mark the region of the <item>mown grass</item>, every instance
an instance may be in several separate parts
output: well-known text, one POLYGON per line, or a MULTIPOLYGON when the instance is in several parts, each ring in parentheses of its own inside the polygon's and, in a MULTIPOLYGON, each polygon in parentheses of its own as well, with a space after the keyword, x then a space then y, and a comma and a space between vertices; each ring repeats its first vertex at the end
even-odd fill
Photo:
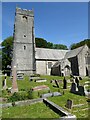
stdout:
MULTIPOLYGON (((67 110, 73 114, 75 114, 78 118, 83 117, 87 117, 88 113, 88 110, 84 110, 89 107, 88 106, 86 99, 87 101, 87 97, 86 96, 82 96, 71 93, 70 94, 70 89, 71 83, 67 83, 67 87, 68 86, 66 90, 63 89, 63 82, 58 84, 60 87, 59 88, 55 87, 53 87, 53 85, 55 86, 55 84, 54 83, 50 83, 51 80, 63 80, 63 77, 57 76, 49 76, 45 75, 47 76, 41 76, 41 78, 43 78, 47 79, 47 82, 42 82, 40 83, 32 81, 30 83, 29 77, 27 76, 25 76, 23 80, 17 80, 19 92, 20 91, 24 90, 25 91, 29 90, 34 87, 42 85, 47 85, 50 89, 50 91, 46 90, 36 91, 33 92, 33 98, 39 98, 41 94, 43 94, 51 91, 52 92, 58 91, 62 93, 63 93, 64 90, 64 95, 56 97, 52 97, 48 98, 50 100, 67 110), (73 100, 73 103, 74 105, 79 104, 86 104, 82 107, 83 106, 73 108, 70 110, 68 110, 65 106, 67 99, 69 99, 73 100)), ((31 106, 19 107, 15 107, 7 108, 3 109, 3 116, 6 117, 18 117, 18 113, 20 109, 19 117, 22 113, 24 114, 24 110, 29 111, 26 115, 26 112, 25 115, 22 117, 26 117, 26 118, 30 117, 32 118, 34 114, 35 119, 36 118, 40 118, 38 117, 47 118, 45 117, 49 118, 50 110, 49 108, 44 108, 45 106, 41 104, 34 104, 36 105, 35 109, 39 109, 40 105, 42 106, 42 110, 40 111, 44 111, 46 109, 47 115, 44 114, 44 112, 40 113, 41 116, 39 116, 39 113, 37 114, 32 110, 34 108, 34 105, 32 105, 32 108, 31 106), (30 108, 28 107, 31 107, 32 109, 30 109, 31 111, 27 110, 30 108), (16 112, 14 116, 13 110, 14 111, 16 112), (47 110, 47 109, 49 109, 48 113, 47 110), (9 112, 9 116, 8 114, 9 112)), ((12 82, 8 76, 7 81, 7 86, 10 87, 12 86, 12 82)), ((87 80, 88 82, 88 78, 84 78, 83 80, 80 80, 80 85, 84 85, 87 80)), ((3 91, 7 93, 4 94, 3 92, 3 97, 8 97, 12 94, 9 93, 9 94, 5 91, 3 91)), ((58 116, 52 116, 52 118, 56 117, 58 116)), ((66 77, 66 79, 69 79, 69 77, 66 77)))
POLYGON ((59 118, 60 116, 50 109, 43 103, 34 103, 36 104, 31 104, 33 105, 19 107, 19 106, 14 107, 6 108, 2 110, 2 117, 5 118, 59 118))

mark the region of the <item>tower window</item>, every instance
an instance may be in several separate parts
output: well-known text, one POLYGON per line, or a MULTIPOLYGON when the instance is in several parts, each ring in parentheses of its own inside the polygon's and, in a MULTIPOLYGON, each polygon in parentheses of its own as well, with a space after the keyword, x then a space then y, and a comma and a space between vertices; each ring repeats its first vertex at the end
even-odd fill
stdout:
POLYGON ((26 46, 24 46, 24 50, 26 50, 26 46))
POLYGON ((26 37, 25 33, 24 36, 25 37, 26 37))

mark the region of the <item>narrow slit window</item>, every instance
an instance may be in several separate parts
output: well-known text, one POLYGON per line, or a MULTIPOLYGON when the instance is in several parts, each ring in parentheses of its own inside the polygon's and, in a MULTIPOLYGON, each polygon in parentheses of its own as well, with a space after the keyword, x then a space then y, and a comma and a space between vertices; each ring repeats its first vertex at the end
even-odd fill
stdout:
POLYGON ((26 50, 26 46, 24 46, 24 50, 26 50))

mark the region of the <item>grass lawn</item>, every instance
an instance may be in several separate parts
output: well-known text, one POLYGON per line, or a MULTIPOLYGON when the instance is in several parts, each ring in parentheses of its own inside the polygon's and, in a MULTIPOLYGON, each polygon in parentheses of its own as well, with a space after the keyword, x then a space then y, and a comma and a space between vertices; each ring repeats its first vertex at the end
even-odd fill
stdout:
POLYGON ((3 109, 2 113, 2 117, 5 118, 60 118, 60 116, 53 111, 47 107, 46 106, 44 103, 35 103, 37 104, 33 104, 29 106, 25 106, 19 107, 19 106, 7 108, 3 109))
MULTIPOLYGON (((63 90, 64 92, 64 95, 56 97, 52 97, 48 98, 50 100, 60 106, 67 110, 78 117, 78 118, 83 117, 87 117, 88 115, 88 109, 87 111, 88 106, 87 101, 86 103, 87 98, 86 96, 82 96, 74 94, 69 92, 70 90, 71 83, 68 83, 67 86, 68 86, 66 90, 64 90, 63 89, 63 82, 61 83, 59 83, 60 88, 54 87, 53 88, 54 83, 50 83, 51 80, 63 80, 63 77, 57 76, 41 76, 41 78, 43 78, 47 79, 47 82, 42 82, 40 83, 32 81, 30 83, 29 78, 28 76, 25 76, 23 80, 19 80, 17 81, 18 85, 19 91, 24 91, 22 90, 26 91, 31 89, 29 88, 31 88, 42 85, 47 85, 50 89, 50 91, 46 90, 34 91, 33 94, 33 98, 39 98, 41 94, 46 93, 51 91, 52 92, 58 91, 62 93, 63 93, 63 90), (65 106, 67 99, 69 99, 73 100, 73 104, 75 105, 80 104, 85 104, 83 105, 84 106, 74 107, 70 110, 68 110, 65 106)), ((20 118, 20 116, 24 118, 30 118, 28 117, 33 118, 33 117, 36 118, 59 118, 59 115, 58 115, 52 111, 52 110, 47 107, 42 103, 38 103, 33 105, 28 106, 18 107, 19 106, 7 108, 3 109, 3 113, 2 115, 7 118, 8 116, 9 118, 12 117, 17 118, 19 116, 20 118), (28 112, 25 112, 26 111, 28 112)), ((5 90, 2 94, 2 96, 6 98, 12 95, 6 91, 5 90)), ((85 82, 88 81, 88 78, 84 78, 83 80, 80 80, 80 85, 84 85, 85 82)), ((8 76, 7 81, 7 86, 10 87, 12 86, 12 84, 10 79, 8 76)), ((69 77, 68 77, 65 79, 69 79, 69 77)))

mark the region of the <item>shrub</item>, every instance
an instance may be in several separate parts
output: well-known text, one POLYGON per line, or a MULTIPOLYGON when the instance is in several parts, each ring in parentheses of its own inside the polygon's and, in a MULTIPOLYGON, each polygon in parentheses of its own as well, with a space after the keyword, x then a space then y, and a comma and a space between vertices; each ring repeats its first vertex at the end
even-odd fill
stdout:
POLYGON ((16 93, 16 91, 9 99, 8 97, 8 101, 11 102, 22 100, 24 100, 28 98, 28 94, 25 92, 20 92, 16 93))
POLYGON ((24 100, 29 99, 33 99, 33 95, 32 90, 30 90, 26 92, 26 91, 17 92, 13 93, 13 95, 8 98, 8 102, 12 102, 24 100))
POLYGON ((33 99, 33 92, 31 88, 28 92, 28 99, 33 99))

